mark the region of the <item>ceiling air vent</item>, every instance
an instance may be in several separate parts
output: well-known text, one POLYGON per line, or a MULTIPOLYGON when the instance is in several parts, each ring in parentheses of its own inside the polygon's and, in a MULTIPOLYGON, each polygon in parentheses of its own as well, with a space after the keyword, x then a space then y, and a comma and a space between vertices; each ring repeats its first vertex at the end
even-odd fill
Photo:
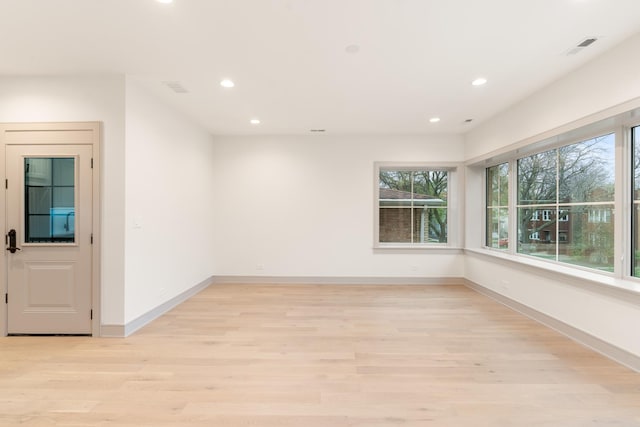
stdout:
POLYGON ((578 53, 598 40, 597 39, 596 37, 590 37, 584 39, 574 47, 570 48, 567 52, 566 54, 569 55, 574 55, 578 53))
POLYGON ((185 88, 179 82, 175 81, 166 81, 162 83, 164 84, 173 91, 180 94, 188 93, 189 91, 185 88))

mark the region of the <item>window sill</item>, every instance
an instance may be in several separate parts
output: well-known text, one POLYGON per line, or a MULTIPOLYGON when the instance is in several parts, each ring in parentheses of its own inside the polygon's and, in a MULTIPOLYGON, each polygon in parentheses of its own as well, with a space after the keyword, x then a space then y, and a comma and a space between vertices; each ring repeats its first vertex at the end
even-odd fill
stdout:
POLYGON ((374 244, 373 249, 375 253, 414 253, 418 252, 431 253, 460 253, 460 254, 464 253, 464 249, 459 247, 449 246, 445 244, 431 244, 427 245, 405 244, 407 245, 399 244, 374 244))
POLYGON ((507 265, 528 269, 535 273, 582 288, 587 288, 602 293, 613 294, 636 297, 640 303, 640 279, 629 277, 623 279, 616 277, 610 273, 592 271, 559 263, 540 260, 527 256, 511 254, 488 248, 478 249, 472 249, 466 248, 463 253, 491 258, 507 265))

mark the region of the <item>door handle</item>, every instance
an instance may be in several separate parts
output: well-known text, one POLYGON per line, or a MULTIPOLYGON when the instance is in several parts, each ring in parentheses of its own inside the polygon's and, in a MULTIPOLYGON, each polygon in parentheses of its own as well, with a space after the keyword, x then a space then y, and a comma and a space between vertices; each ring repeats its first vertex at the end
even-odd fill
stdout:
POLYGON ((9 247, 5 248, 12 253, 12 254, 21 249, 16 247, 16 237, 17 233, 16 233, 15 229, 11 229, 7 234, 9 247))

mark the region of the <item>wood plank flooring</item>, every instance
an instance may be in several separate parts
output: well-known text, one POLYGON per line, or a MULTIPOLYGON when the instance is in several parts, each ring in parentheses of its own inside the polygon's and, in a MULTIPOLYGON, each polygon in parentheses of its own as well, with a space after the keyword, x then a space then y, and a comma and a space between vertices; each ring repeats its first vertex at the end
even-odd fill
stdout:
POLYGON ((0 337, 0 426, 234 426, 277 427, 522 426, 584 427, 589 426, 640 426, 640 375, 605 358, 463 286, 213 285, 127 339, 71 337, 0 337))

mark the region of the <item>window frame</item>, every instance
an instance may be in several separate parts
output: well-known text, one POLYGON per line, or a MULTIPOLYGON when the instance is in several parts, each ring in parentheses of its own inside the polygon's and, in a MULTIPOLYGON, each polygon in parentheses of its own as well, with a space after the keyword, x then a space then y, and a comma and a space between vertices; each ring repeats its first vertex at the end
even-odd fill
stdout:
POLYGON ((507 252, 512 239, 510 239, 511 233, 511 209, 510 202, 512 198, 512 181, 511 177, 512 171, 512 163, 508 161, 504 161, 495 164, 489 165, 484 169, 483 178, 484 198, 483 221, 484 225, 483 246, 487 249, 503 252, 507 252), (490 188, 488 180, 489 173, 489 169, 501 166, 506 164, 507 168, 507 205, 489 205, 489 188, 490 188), (490 210, 496 210, 505 209, 506 207, 508 223, 507 230, 507 245, 501 248, 498 243, 498 247, 490 246, 488 242, 489 221, 488 214, 490 210))
POLYGON ((464 195, 462 185, 463 181, 463 169, 459 163, 443 162, 399 162, 375 161, 374 166, 373 182, 374 186, 373 199, 374 212, 373 231, 373 249, 461 249, 460 238, 463 234, 460 211, 460 200, 464 195), (380 242, 380 231, 379 176, 381 170, 414 171, 444 171, 448 172, 447 181, 447 242, 404 243, 400 242, 380 242))
MULTIPOLYGON (((579 202, 561 203, 556 197, 556 201, 549 205, 549 208, 545 207, 546 202, 536 205, 540 211, 540 221, 549 221, 554 214, 559 214, 563 206, 590 206, 602 204, 612 205, 613 211, 623 212, 620 206, 623 192, 620 187, 621 183, 624 179, 620 166, 622 159, 621 153, 624 147, 628 146, 625 137, 628 133, 627 128, 619 125, 599 128, 589 131, 588 127, 579 129, 571 133, 571 137, 563 138, 561 134, 553 143, 545 144, 535 144, 535 150, 520 150, 511 159, 515 171, 512 176, 514 188, 513 198, 514 216, 514 227, 510 230, 515 236, 519 235, 517 216, 518 204, 518 164, 519 160, 549 151, 557 151, 562 148, 577 144, 610 134, 614 136, 614 197, 613 202, 579 202)), ((562 261, 558 259, 558 238, 556 242, 555 259, 547 259, 534 256, 518 250, 517 244, 509 252, 518 257, 524 257, 576 269, 583 270, 596 274, 616 276, 622 276, 617 270, 618 266, 616 261, 623 252, 619 236, 621 225, 618 214, 614 217, 613 246, 613 272, 562 261)), ((556 220, 556 238, 559 232, 558 224, 563 221, 556 220)))
POLYGON ((519 159, 539 153, 578 143, 607 134, 614 134, 615 140, 614 148, 615 156, 615 193, 613 208, 615 212, 623 212, 623 215, 613 215, 614 237, 614 254, 613 273, 560 261, 543 259, 517 252, 517 245, 511 243, 514 239, 510 239, 508 250, 497 251, 486 245, 486 230, 481 235, 481 248, 493 254, 500 253, 517 260, 529 259, 544 264, 554 264, 570 270, 583 271, 596 275, 613 277, 624 280, 628 279, 640 282, 640 277, 632 276, 632 253, 633 247, 631 231, 631 218, 633 181, 631 133, 633 128, 640 125, 640 120, 630 112, 626 112, 629 118, 613 120, 611 118, 585 125, 579 128, 556 135, 537 142, 532 142, 502 155, 494 155, 489 163, 477 164, 484 172, 483 186, 484 190, 483 211, 484 229, 486 229, 487 194, 486 185, 486 170, 490 167, 503 163, 509 163, 510 172, 509 177, 509 236, 518 236, 517 211, 517 163, 519 159), (602 122, 606 122, 607 126, 602 126, 602 122))

